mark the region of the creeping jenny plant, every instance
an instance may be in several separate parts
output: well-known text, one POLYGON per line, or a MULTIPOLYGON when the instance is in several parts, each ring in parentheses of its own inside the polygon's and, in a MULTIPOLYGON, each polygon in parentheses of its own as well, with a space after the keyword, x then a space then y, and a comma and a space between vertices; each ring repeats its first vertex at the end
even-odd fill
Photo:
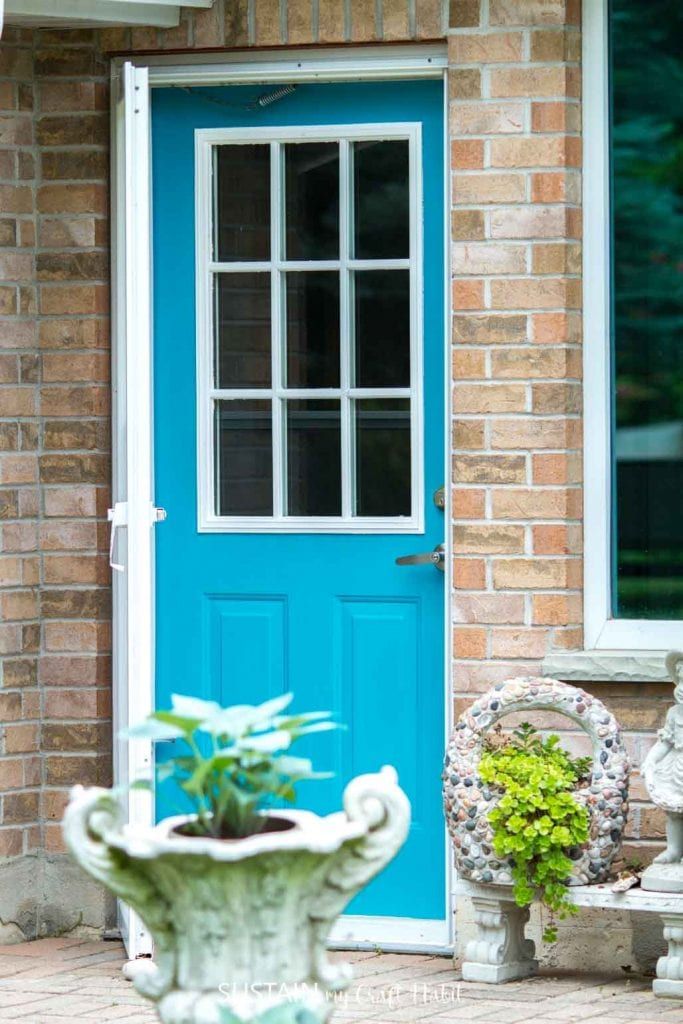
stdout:
MULTIPOLYGON (((331 773, 315 772, 309 759, 292 756, 286 752, 294 741, 305 735, 337 728, 328 712, 316 711, 296 715, 283 713, 294 697, 289 693, 256 706, 240 705, 224 708, 217 703, 187 696, 173 695, 171 711, 155 711, 145 721, 127 731, 129 738, 145 738, 160 741, 181 740, 183 749, 162 763, 157 770, 158 781, 173 780, 192 801, 196 817, 183 827, 183 833, 225 839, 235 839, 258 833, 268 825, 268 819, 261 812, 275 800, 295 801, 295 783, 303 780, 329 778, 331 773)), ((150 786, 147 781, 137 785, 150 786)))
MULTIPOLYGON (((530 905, 537 891, 541 900, 553 915, 563 918, 577 911, 569 896, 566 883, 573 865, 568 854, 571 848, 585 843, 589 834, 589 814, 587 809, 575 799, 574 790, 590 771, 591 758, 573 758, 559 746, 559 737, 553 734, 543 741, 529 723, 525 723, 503 742, 489 741, 479 765, 479 774, 484 782, 501 790, 502 794, 489 815, 494 837, 494 850, 499 857, 509 857, 513 865, 514 897, 519 906, 530 905)), ((550 942, 556 939, 556 927, 552 922, 544 931, 544 939, 550 942)))

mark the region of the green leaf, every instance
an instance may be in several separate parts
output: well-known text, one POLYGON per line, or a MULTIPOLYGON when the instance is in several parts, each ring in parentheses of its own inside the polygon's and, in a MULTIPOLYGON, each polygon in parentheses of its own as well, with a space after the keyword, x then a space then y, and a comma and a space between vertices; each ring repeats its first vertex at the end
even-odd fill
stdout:
POLYGON ((251 734, 241 738, 235 743, 240 751, 256 751, 268 753, 272 753, 289 748, 293 738, 289 732, 282 730, 274 730, 269 732, 257 734, 251 734))
POLYGON ((131 739, 147 739, 161 741, 166 741, 184 737, 185 731, 176 725, 162 722, 154 718, 150 717, 144 721, 136 724, 127 729, 122 731, 121 736, 131 739))
POLYGON ((196 697, 173 694, 171 698, 172 707, 174 714, 187 719, 193 719, 200 722, 218 712, 222 709, 217 702, 204 700, 196 697))

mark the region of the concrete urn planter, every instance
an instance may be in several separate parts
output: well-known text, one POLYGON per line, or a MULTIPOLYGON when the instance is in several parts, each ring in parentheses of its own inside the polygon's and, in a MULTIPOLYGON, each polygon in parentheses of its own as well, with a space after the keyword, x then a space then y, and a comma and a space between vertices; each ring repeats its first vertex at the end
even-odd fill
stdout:
POLYGON ((326 1021, 335 1005, 332 993, 345 989, 351 978, 349 965, 328 963, 325 944, 333 923, 349 901, 398 853, 409 831, 410 806, 391 767, 380 772, 357 777, 344 790, 343 811, 323 817, 304 811, 277 811, 275 817, 293 822, 293 827, 232 841, 181 836, 175 831, 187 818, 170 818, 153 828, 140 829, 122 824, 119 803, 107 789, 75 787, 65 814, 64 833, 68 847, 81 866, 134 909, 148 926, 154 941, 154 962, 133 974, 137 990, 154 1002, 163 1024, 223 1024, 236 1018, 251 1022, 266 1014, 269 1022, 326 1021))
POLYGON ((446 753, 443 777, 444 807, 448 829, 453 843, 456 865, 460 877, 484 884, 512 885, 511 864, 508 859, 496 857, 493 847, 493 834, 487 815, 497 801, 499 795, 478 777, 478 767, 486 733, 503 717, 512 713, 545 710, 565 715, 587 733, 592 740, 593 766, 588 785, 577 787, 575 798, 587 807, 590 815, 590 833, 588 843, 569 852, 574 864, 569 885, 596 883, 604 880, 621 845, 628 807, 629 762, 616 720, 600 701, 582 690, 553 679, 531 677, 514 679, 498 685, 474 702, 461 716, 454 728, 446 753))

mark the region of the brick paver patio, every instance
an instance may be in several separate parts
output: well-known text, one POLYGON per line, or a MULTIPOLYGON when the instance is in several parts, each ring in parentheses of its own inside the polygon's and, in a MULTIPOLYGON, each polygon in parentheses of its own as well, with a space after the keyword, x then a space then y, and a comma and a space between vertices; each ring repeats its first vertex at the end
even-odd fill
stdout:
MULTIPOLYGON (((378 1024, 424 1021, 433 1024, 468 1021, 484 1024, 572 1024, 579 1021, 603 1024, 683 1024, 683 1003, 653 998, 649 979, 636 976, 611 977, 554 973, 498 987, 462 982, 448 960, 440 957, 363 953, 333 955, 354 960, 356 977, 345 1002, 337 1009, 336 1024, 358 1024, 366 1020, 378 1024)), ((119 942, 91 942, 72 939, 49 939, 21 945, 0 947, 0 1021, 16 1021, 22 1024, 58 1024, 73 1021, 95 1024, 152 1024, 158 1019, 121 974, 124 952, 119 942)))

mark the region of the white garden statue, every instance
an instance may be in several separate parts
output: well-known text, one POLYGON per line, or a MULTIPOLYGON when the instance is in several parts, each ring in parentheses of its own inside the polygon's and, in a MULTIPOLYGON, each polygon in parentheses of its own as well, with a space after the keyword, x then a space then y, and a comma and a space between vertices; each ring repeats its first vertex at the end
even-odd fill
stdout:
POLYGON ((657 741, 644 760, 641 771, 650 797, 654 803, 665 811, 667 819, 666 826, 667 846, 644 873, 641 884, 643 889, 670 892, 683 892, 683 652, 671 651, 666 658, 666 665, 674 684, 674 706, 668 710, 663 728, 659 732, 657 741))

